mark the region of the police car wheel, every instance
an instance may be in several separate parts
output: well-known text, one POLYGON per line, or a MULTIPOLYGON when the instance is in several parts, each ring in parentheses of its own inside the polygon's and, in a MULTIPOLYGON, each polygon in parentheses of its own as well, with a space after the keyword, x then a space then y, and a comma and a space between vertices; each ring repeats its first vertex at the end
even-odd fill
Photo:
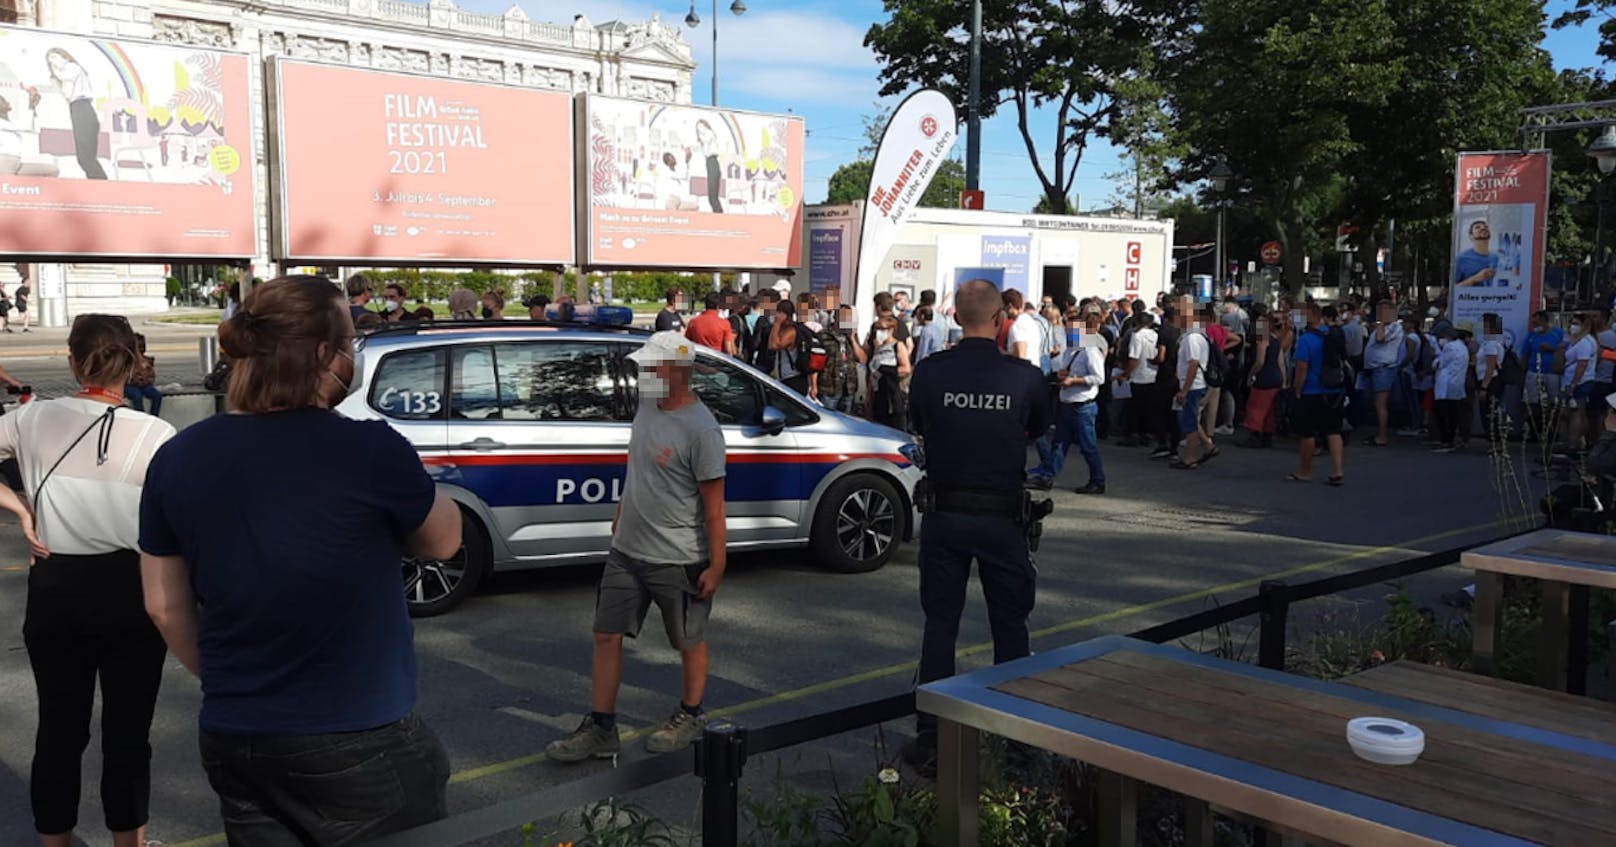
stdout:
POLYGON ((904 535, 904 517, 901 498, 895 485, 882 477, 861 472, 833 483, 820 503, 811 534, 811 543, 819 561, 825 568, 842 573, 858 573, 876 570, 885 564, 904 535))
POLYGON ((406 555, 402 562, 403 585, 409 614, 413 617, 430 617, 450 611, 475 592, 483 576, 491 567, 490 544, 479 522, 467 510, 461 509, 463 545, 453 557, 441 561, 406 555))

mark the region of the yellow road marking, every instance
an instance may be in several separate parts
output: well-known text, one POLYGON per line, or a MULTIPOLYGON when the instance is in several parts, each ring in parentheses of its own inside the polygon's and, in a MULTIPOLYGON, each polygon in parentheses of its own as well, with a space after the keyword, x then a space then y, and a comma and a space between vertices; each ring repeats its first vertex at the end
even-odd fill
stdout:
MULTIPOLYGON (((1503 525, 1495 521, 1442 532, 1379 547, 1361 550, 1259 576, 1192 591, 1067 622, 1032 632, 1030 637, 1037 639, 1127 618, 1182 603, 1205 599, 1214 595, 1258 587, 1262 581, 1288 578, 1467 534, 1503 525)), ((908 661, 829 680, 710 711, 712 717, 729 717, 895 675, 915 672, 917 661, 908 661)), ((450 777, 450 784, 464 783, 520 769, 546 761, 548 756, 540 752, 460 771, 450 777)), ((223 833, 176 843, 169 847, 215 847, 226 842, 223 833)), ((961 648, 956 655, 964 657, 992 650, 991 641, 961 648)), ((621 740, 626 744, 648 733, 650 728, 623 731, 621 740)))

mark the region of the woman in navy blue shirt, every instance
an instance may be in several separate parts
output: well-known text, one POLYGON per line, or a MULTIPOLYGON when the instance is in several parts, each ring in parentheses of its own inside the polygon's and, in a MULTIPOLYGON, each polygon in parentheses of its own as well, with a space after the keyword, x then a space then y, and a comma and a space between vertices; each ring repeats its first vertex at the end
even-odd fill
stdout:
POLYGON ((227 392, 232 414, 215 416, 187 429, 165 445, 151 462, 139 511, 145 605, 174 655, 201 680, 200 748, 210 783, 219 796, 226 833, 233 847, 353 844, 443 817, 448 761, 440 742, 414 714, 417 678, 412 629, 398 577, 399 560, 407 553, 447 559, 461 546, 461 518, 453 501, 438 493, 410 444, 384 423, 347 420, 330 410, 359 385, 355 332, 342 292, 322 277, 280 278, 258 287, 220 331, 221 347, 234 363, 227 392))

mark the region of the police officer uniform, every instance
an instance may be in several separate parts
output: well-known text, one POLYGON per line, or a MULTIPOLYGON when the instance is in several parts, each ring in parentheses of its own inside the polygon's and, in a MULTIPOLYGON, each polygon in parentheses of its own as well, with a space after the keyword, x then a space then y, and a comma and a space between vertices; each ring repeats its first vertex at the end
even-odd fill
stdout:
MULTIPOLYGON (((1050 428, 1055 415, 1042 371, 1025 361, 1004 355, 992 339, 966 338, 951 349, 932 354, 914 369, 910 392, 910 419, 924 441, 927 477, 920 544, 920 591, 925 620, 918 681, 922 684, 954 675, 957 637, 972 563, 975 559, 989 613, 996 665, 1029 655, 1027 619, 1034 605, 1036 572, 1029 546, 1028 496, 1024 491, 1027 444, 1050 428)), ((916 748, 936 750, 936 718, 921 714, 916 748)))

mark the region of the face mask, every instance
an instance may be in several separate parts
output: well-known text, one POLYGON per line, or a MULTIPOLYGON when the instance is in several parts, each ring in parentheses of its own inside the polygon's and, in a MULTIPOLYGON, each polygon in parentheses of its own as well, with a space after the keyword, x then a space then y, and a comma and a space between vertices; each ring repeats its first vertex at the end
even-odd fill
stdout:
POLYGON ((1067 342, 1069 346, 1077 347, 1081 344, 1082 331, 1077 329, 1069 329, 1067 332, 1067 342))
POLYGON ((1305 315, 1299 311, 1292 311, 1289 316, 1291 325, 1295 328, 1299 329, 1305 327, 1306 323, 1305 315))
POLYGON ((855 323, 850 320, 839 322, 839 328, 845 331, 851 331, 855 329, 855 323))
POLYGON ((641 371, 638 377, 637 386, 641 396, 653 399, 664 399, 670 395, 670 386, 666 380, 651 371, 641 371))
POLYGON ((335 406, 355 394, 359 389, 361 382, 359 376, 361 369, 359 354, 344 351, 339 353, 338 355, 349 359, 353 366, 353 370, 349 380, 343 380, 334 370, 330 372, 333 378, 343 390, 342 396, 329 404, 335 406))
POLYGON ((1428 309, 1428 316, 1432 318, 1437 318, 1440 314, 1440 309, 1433 306, 1428 309))
POLYGON ((722 319, 728 320, 731 314, 731 311, 727 309, 720 309, 718 313, 722 319))
POLYGON ((1581 334, 1583 330, 1582 324, 1577 323, 1573 323, 1570 327, 1570 331, 1574 334, 1581 334))
POLYGON ((490 319, 493 317, 494 313, 490 307, 484 306, 481 311, 481 315, 483 319, 490 319))
POLYGON ((878 330, 875 337, 878 344, 886 342, 890 334, 885 330, 878 330))
POLYGON ((392 312, 397 311, 402 308, 402 304, 398 301, 389 299, 385 303, 385 307, 387 311, 392 312))

